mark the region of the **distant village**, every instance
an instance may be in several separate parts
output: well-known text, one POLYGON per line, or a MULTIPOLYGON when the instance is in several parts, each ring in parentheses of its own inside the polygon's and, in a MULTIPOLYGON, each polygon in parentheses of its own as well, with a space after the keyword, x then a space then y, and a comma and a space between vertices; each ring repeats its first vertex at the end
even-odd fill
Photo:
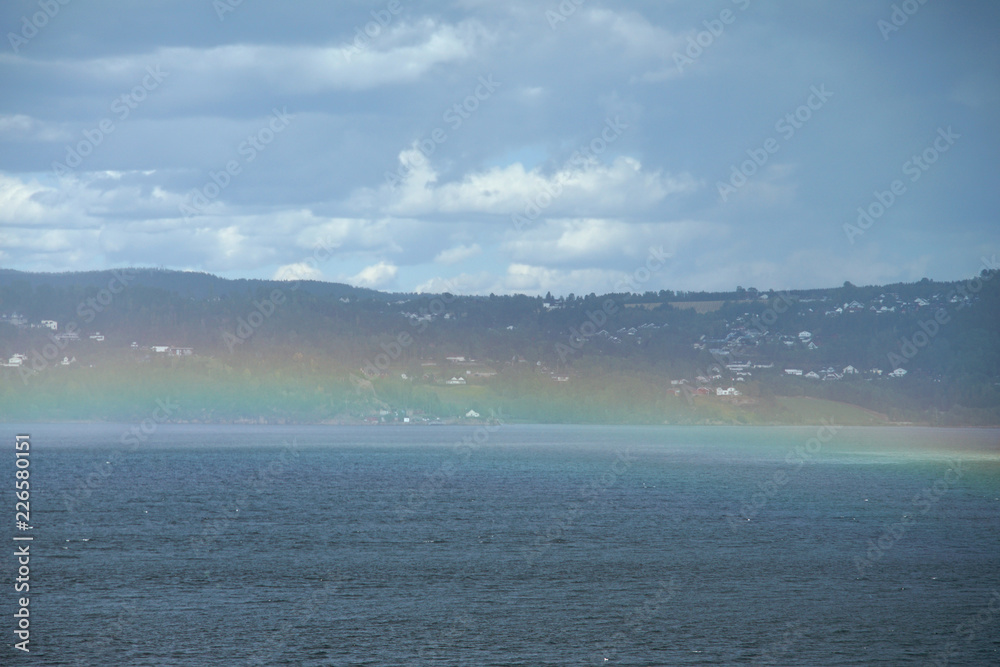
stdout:
MULTIPOLYGON (((818 350, 823 343, 810 331, 804 330, 794 335, 772 333, 759 317, 745 313, 731 322, 725 320, 726 336, 713 338, 703 335, 691 347, 696 351, 707 351, 714 361, 693 377, 669 380, 674 395, 690 394, 702 396, 737 397, 743 395, 737 384, 751 380, 755 371, 781 372, 785 375, 818 381, 838 381, 846 377, 901 378, 907 374, 906 368, 885 369, 877 367, 862 370, 849 363, 843 366, 817 365, 810 367, 786 367, 776 369, 773 361, 748 361, 750 357, 764 356, 761 349, 767 345, 779 345, 786 349, 818 350)), ((833 304, 828 297, 797 299, 807 313, 821 313, 827 318, 837 318, 866 312, 878 315, 917 313, 923 311, 931 313, 941 308, 956 310, 972 305, 975 296, 936 293, 926 298, 919 297, 907 302, 897 292, 881 293, 867 304, 854 300, 840 304, 833 304)), ((640 342, 644 333, 666 326, 666 324, 645 323, 636 327, 622 328, 613 333, 606 330, 597 331, 596 336, 614 343, 630 338, 640 342)), ((556 310, 565 306, 558 301, 542 303, 545 310, 556 310)), ((661 304, 627 304, 632 307, 651 309, 661 304)), ((759 300, 769 300, 768 294, 761 294, 759 300)))
MULTIPOLYGON (((45 329, 54 333, 49 334, 53 347, 59 351, 64 351, 72 343, 77 343, 82 340, 80 331, 74 330, 59 332, 59 325, 57 321, 45 319, 35 322, 28 322, 26 318, 16 313, 0 313, 0 322, 5 322, 19 328, 36 329, 45 329)), ((134 351, 146 351, 167 356, 189 356, 195 352, 189 347, 178 347, 166 345, 141 346, 136 342, 132 342, 130 349, 134 351)), ((26 352, 14 352, 6 361, 0 360, 0 367, 19 368, 28 366, 30 358, 26 352)), ((62 366, 69 366, 78 362, 75 356, 63 355, 60 360, 57 354, 54 358, 46 359, 47 362, 62 366)), ((88 334, 82 334, 86 339, 95 343, 105 343, 105 334, 98 331, 88 334)), ((53 356, 47 354, 48 350, 42 349, 47 358, 53 356)))
MULTIPOLYGON (((726 321, 727 333, 723 338, 702 337, 692 345, 695 350, 707 350, 715 361, 711 366, 713 373, 704 373, 694 378, 670 381, 672 385, 703 385, 692 391, 698 394, 708 394, 712 391, 704 385, 728 381, 736 383, 748 381, 755 369, 774 369, 774 363, 754 363, 734 360, 752 353, 754 349, 767 344, 777 344, 789 349, 818 350, 822 344, 810 331, 804 330, 795 335, 771 333, 760 319, 746 313, 731 322, 726 321)), ((947 295, 936 293, 927 298, 916 298, 911 301, 904 300, 897 293, 881 293, 867 304, 855 300, 838 305, 831 304, 827 297, 816 299, 798 299, 808 313, 822 313, 827 318, 837 318, 867 312, 878 315, 918 313, 922 311, 932 313, 941 308, 956 310, 972 305, 975 297, 955 294, 947 295)), ((842 367, 816 365, 811 368, 788 367, 781 369, 785 375, 820 381, 838 381, 850 376, 901 378, 907 374, 907 370, 901 367, 890 370, 877 367, 863 370, 849 364, 842 367)), ((739 395, 739 389, 716 387, 716 395, 739 395)), ((676 389, 675 393, 680 394, 683 389, 676 389)))
MULTIPOLYGON (((677 395, 688 393, 704 396, 737 397, 743 395, 739 385, 748 381, 758 372, 777 373, 817 381, 836 381, 852 376, 900 378, 908 372, 903 368, 885 370, 881 368, 860 369, 851 364, 776 368, 774 361, 749 359, 765 356, 763 346, 778 345, 786 349, 818 350, 823 344, 811 331, 803 330, 794 335, 772 333, 758 317, 745 313, 731 322, 725 320, 726 334, 713 338, 703 335, 691 344, 694 351, 708 351, 714 361, 692 377, 670 379, 671 391, 677 395)), ((863 311, 878 314, 915 312, 946 307, 956 310, 972 303, 969 296, 935 294, 905 302, 897 293, 882 293, 868 303, 854 301, 832 305, 826 297, 816 299, 800 298, 797 303, 809 313, 820 313, 829 318, 847 317, 863 311)), ((476 380, 484 381, 498 374, 497 368, 460 355, 444 356, 445 370, 439 367, 439 360, 429 359, 420 360, 422 381, 449 386, 462 386, 476 380)), ((58 348, 59 354, 54 357, 47 354, 47 364, 69 366, 78 362, 69 345, 84 339, 98 344, 105 342, 105 335, 99 331, 85 333, 74 330, 60 331, 59 323, 53 320, 29 322, 19 313, 0 313, 0 320, 21 328, 46 329, 52 342, 47 348, 58 348)), ((631 327, 623 327, 613 331, 601 328, 593 336, 611 343, 633 342, 641 344, 644 337, 670 325, 649 322, 631 327)), ((133 341, 129 349, 134 352, 145 352, 148 356, 185 357, 195 355, 192 347, 167 345, 142 345, 133 341)), ((504 362, 504 366, 529 364, 555 382, 571 382, 571 374, 551 368, 541 361, 531 363, 520 355, 504 362)), ((438 319, 448 320, 456 317, 452 312, 418 313, 399 310, 414 326, 438 319)), ((19 351, 10 355, 0 366, 18 368, 30 366, 28 351, 19 351)), ((370 366, 361 369, 367 377, 389 377, 388 368, 376 368, 370 366)), ((542 305, 545 312, 565 308, 564 300, 548 298, 542 305)), ((652 309, 659 304, 626 304, 642 309, 652 309)), ((414 380, 406 373, 398 373, 402 380, 414 380)), ((769 298, 765 293, 758 298, 763 301, 769 298)), ((408 303, 400 300, 395 306, 408 303)))

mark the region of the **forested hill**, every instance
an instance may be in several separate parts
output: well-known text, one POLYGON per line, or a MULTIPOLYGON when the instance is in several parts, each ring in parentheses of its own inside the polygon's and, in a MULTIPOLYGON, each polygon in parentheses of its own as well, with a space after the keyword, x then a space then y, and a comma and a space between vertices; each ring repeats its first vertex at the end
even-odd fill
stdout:
POLYGON ((742 286, 725 293, 655 292, 528 297, 391 294, 318 281, 228 280, 207 274, 148 269, 46 274, 0 270, 0 419, 142 419, 158 397, 176 399, 182 407, 170 418, 182 421, 329 421, 410 422, 481 418, 501 412, 509 420, 626 423, 814 423, 829 417, 856 423, 1000 424, 1000 282, 995 264, 985 260, 982 273, 967 280, 766 292, 742 286))
MULTIPOLYGON (((231 295, 249 295, 261 288, 281 284, 277 281, 258 279, 225 279, 206 273, 144 268, 124 268, 115 270, 56 273, 30 273, 0 268, 0 287, 11 289, 14 294, 28 294, 27 290, 47 286, 72 292, 74 288, 99 290, 119 280, 131 286, 159 289, 180 296, 198 299, 209 299, 231 295)), ((376 299, 391 296, 371 289, 353 287, 344 284, 315 281, 302 281, 302 285, 315 295, 325 297, 364 296, 376 299)), ((7 307, 16 306, 26 311, 32 305, 13 296, 7 307)))

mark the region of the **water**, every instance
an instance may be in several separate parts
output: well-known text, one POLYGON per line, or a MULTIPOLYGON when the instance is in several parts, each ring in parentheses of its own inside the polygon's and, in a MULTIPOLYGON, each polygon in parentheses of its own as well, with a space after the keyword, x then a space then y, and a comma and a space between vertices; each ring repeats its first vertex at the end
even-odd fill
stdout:
MULTIPOLYGON (((10 585, 3 585, 3 664, 67 665, 813 665, 943 664, 1000 665, 1000 433, 991 430, 843 429, 831 435, 813 428, 547 427, 284 427, 160 426, 136 448, 119 444, 132 425, 4 425, 11 446, 16 431, 32 434, 31 656, 12 649, 14 601, 10 585)), ((12 556, 1 559, 5 582, 15 577, 12 556)), ((4 480, 13 479, 13 454, 4 454, 4 480)))

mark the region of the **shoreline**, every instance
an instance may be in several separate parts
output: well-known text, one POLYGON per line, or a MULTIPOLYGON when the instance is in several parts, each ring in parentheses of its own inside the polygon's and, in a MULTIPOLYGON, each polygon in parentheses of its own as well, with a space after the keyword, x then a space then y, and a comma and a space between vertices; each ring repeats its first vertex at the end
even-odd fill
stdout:
MULTIPOLYGON (((516 420, 495 421, 468 419, 456 419, 425 423, 418 422, 406 423, 399 422, 369 423, 362 421, 286 421, 248 420, 165 420, 156 423, 160 425, 243 426, 283 427, 292 426, 365 427, 389 427, 410 428, 433 427, 510 426, 564 426, 587 427, 657 427, 661 428, 684 427, 777 428, 818 428, 830 424, 777 422, 752 424, 717 422, 698 422, 686 423, 666 422, 660 423, 638 422, 632 423, 610 422, 543 422, 516 420)), ((887 422, 877 424, 862 424, 842 423, 835 426, 846 428, 884 429, 901 428, 1000 430, 1000 424, 988 425, 961 424, 957 425, 939 425, 917 422, 887 422)), ((5 419, 0 419, 0 425, 18 425, 133 424, 138 422, 132 421, 98 419, 29 421, 5 419)))

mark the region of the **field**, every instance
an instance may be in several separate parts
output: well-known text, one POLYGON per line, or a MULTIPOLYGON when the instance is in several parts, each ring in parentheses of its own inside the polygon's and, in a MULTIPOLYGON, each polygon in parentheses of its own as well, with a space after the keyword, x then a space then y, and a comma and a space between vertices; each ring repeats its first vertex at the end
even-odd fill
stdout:
POLYGON ((717 311, 722 307, 725 301, 720 300, 718 301, 701 301, 679 302, 670 302, 670 305, 678 309, 692 309, 701 314, 717 311))

